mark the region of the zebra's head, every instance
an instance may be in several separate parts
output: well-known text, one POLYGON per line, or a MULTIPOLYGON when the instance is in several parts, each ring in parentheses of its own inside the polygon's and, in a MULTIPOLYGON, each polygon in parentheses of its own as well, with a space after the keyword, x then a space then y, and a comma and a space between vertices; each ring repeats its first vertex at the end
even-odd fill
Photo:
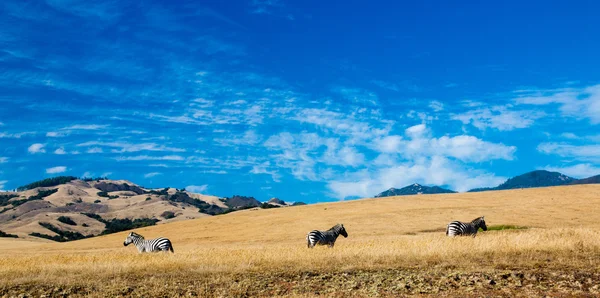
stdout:
POLYGON ((140 235, 136 233, 132 232, 130 232, 126 238, 126 239, 123 244, 125 246, 129 245, 129 244, 133 243, 133 242, 135 238, 139 238, 143 239, 143 236, 140 235))
POLYGON ((483 231, 487 231, 487 227, 484 219, 484 216, 481 217, 477 219, 478 223, 478 227, 482 228, 483 231))
POLYGON ((346 238, 348 237, 347 231, 346 231, 344 226, 342 225, 344 224, 340 224, 338 225, 339 227, 339 233, 346 238))

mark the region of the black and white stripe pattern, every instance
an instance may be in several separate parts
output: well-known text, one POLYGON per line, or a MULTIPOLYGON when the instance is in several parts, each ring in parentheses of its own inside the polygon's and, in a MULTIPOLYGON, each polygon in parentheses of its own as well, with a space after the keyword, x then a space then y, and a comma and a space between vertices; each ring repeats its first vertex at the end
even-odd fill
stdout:
POLYGON ((314 230, 307 234, 306 239, 308 248, 312 248, 316 245, 327 245, 332 248, 334 246, 335 242, 339 235, 346 237, 348 237, 348 235, 343 225, 344 224, 338 224, 326 231, 314 230))
POLYGON ((479 228, 483 228, 483 231, 487 231, 487 227, 483 216, 478 218, 477 218, 470 222, 471 223, 466 223, 458 221, 454 221, 448 224, 446 231, 446 235, 450 237, 459 236, 464 236, 471 235, 475 237, 477 233, 479 228))
POLYGON ((134 232, 131 232, 127 237, 123 244, 126 246, 132 243, 137 247, 140 253, 149 252, 154 252, 163 251, 168 252, 169 250, 174 253, 173 247, 170 240, 164 237, 160 237, 155 239, 147 240, 141 235, 134 232))

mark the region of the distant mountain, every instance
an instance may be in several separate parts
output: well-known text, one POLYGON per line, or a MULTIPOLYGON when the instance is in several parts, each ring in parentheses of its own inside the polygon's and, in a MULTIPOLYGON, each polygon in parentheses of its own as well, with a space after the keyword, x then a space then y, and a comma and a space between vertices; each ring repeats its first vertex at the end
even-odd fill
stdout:
POLYGON ((405 195, 428 194, 453 193, 456 192, 451 190, 446 189, 436 186, 423 186, 419 184, 415 183, 415 184, 410 185, 400 189, 391 188, 375 196, 376 197, 400 196, 405 195))
POLYGON ((230 198, 227 198, 224 203, 232 209, 240 209, 254 207, 258 207, 262 204, 261 203, 253 197, 249 197, 237 195, 235 195, 230 198))
POLYGON ((570 185, 581 184, 596 184, 600 183, 600 175, 596 175, 588 178, 580 179, 573 181, 570 183, 569 183, 570 185))
POLYGON ((509 179, 503 183, 496 187, 486 188, 477 188, 468 191, 470 192, 474 192, 496 190, 501 190, 525 188, 557 186, 570 184, 576 180, 576 179, 557 172, 552 172, 544 170, 536 170, 509 179))
POLYGON ((286 202, 278 198, 272 198, 266 202, 272 204, 287 205, 286 202))

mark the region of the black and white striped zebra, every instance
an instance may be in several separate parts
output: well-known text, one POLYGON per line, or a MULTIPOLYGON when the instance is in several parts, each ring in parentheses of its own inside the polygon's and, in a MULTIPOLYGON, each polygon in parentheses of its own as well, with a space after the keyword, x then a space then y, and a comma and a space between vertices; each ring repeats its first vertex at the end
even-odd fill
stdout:
POLYGON ((154 239, 147 240, 141 235, 134 232, 131 232, 127 237, 123 244, 125 246, 126 246, 132 243, 135 245, 140 253, 149 252, 154 252, 163 251, 167 252, 169 251, 174 252, 172 244, 170 240, 166 238, 161 237, 154 239))
POLYGON ((309 232, 306 237, 307 243, 308 248, 312 248, 316 245, 327 245, 331 248, 334 246, 335 242, 339 235, 346 237, 348 237, 348 235, 343 225, 344 224, 338 224, 326 231, 322 231, 316 230, 309 232))
POLYGON ((483 231, 487 231, 487 227, 483 216, 478 218, 477 218, 470 222, 471 223, 466 223, 458 221, 454 221, 448 224, 446 231, 446 235, 450 237, 459 236, 466 236, 471 235, 475 237, 480 227, 483 231))

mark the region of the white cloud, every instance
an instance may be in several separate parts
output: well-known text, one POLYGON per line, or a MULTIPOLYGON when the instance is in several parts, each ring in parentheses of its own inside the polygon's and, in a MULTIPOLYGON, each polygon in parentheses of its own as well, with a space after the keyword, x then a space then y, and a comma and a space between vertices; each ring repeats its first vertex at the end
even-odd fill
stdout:
POLYGON ((573 117, 579 119, 588 118, 592 124, 600 124, 600 84, 582 88, 569 88, 550 90, 521 90, 522 95, 514 99, 515 103, 527 105, 544 105, 555 104, 559 106, 559 110, 563 116, 573 117))
POLYGON ((435 156, 431 158, 419 159, 412 162, 408 162, 389 167, 379 168, 372 171, 361 171, 350 175, 344 179, 333 180, 327 183, 328 188, 332 191, 332 195, 340 199, 342 199, 353 196, 366 197, 371 197, 379 193, 392 187, 403 187, 413 183, 419 183, 427 185, 449 185, 453 190, 460 191, 465 191, 473 188, 498 185, 506 179, 502 177, 497 177, 492 174, 480 171, 464 168, 462 165, 443 157, 435 156))
POLYGON ((54 152, 54 154, 61 155, 67 154, 68 153, 64 150, 65 149, 61 147, 61 148, 56 149, 54 152))
POLYGON ((255 174, 263 174, 270 175, 273 181, 276 182, 280 182, 280 176, 277 171, 268 169, 271 168, 271 164, 268 161, 261 164, 253 166, 250 172, 250 173, 255 174))
POLYGON ((208 185, 204 184, 206 185, 199 185, 201 186, 194 185, 190 185, 185 187, 186 191, 190 191, 189 192, 202 194, 203 193, 208 189, 208 185))
POLYGON ((443 110, 444 110, 444 104, 442 102, 433 100, 429 103, 429 107, 435 111, 435 112, 439 112, 443 110))
POLYGON ((568 139, 579 139, 579 137, 573 133, 567 132, 561 134, 561 137, 568 139))
POLYGON ((112 175, 112 172, 106 172, 102 174, 101 177, 110 177, 108 176, 112 175))
POLYGON ((48 137, 63 137, 67 135, 67 133, 63 132, 57 132, 51 131, 53 132, 47 132, 46 135, 48 137))
POLYGON ((85 152, 91 154, 103 153, 103 149, 99 147, 93 147, 91 148, 90 148, 85 152))
POLYGON ((66 171, 68 169, 64 166, 58 166, 56 167, 48 168, 46 169, 46 173, 51 174, 62 173, 66 171))
POLYGON ((28 147, 28 152, 32 154, 40 153, 44 153, 46 152, 44 148, 45 145, 40 143, 35 143, 28 147))
POLYGON ((94 175, 92 172, 86 171, 87 172, 83 173, 81 177, 87 178, 91 178, 95 176, 94 175))
POLYGON ((366 105, 369 106, 378 106, 378 96, 373 92, 358 88, 338 87, 334 87, 332 91, 341 95, 346 99, 349 100, 355 104, 362 106, 366 105))
POLYGON ((9 158, 7 157, 0 157, 0 163, 4 163, 8 162, 9 158))
POLYGON ((509 110, 509 106, 494 106, 490 107, 485 107, 469 111, 462 114, 453 115, 452 119, 461 121, 464 124, 471 124, 479 129, 483 130, 487 128, 494 128, 503 131, 508 131, 520 128, 525 128, 533 125, 534 121, 544 116, 544 112, 521 110, 509 110))
POLYGON ((156 161, 156 160, 177 161, 181 161, 185 160, 185 158, 181 156, 177 155, 157 156, 139 155, 141 156, 116 157, 116 160, 121 161, 141 161, 152 160, 156 161))
POLYGON ((214 141, 219 144, 224 146, 239 145, 252 146, 257 144, 261 141, 261 137, 253 130, 248 130, 240 137, 234 136, 230 136, 226 138, 215 139, 214 141))
POLYGON ((162 175, 162 173, 156 172, 149 172, 151 173, 146 173, 144 176, 144 178, 150 178, 160 175, 162 175))
POLYGON ((549 142, 538 144, 537 150, 545 154, 552 155, 557 155, 562 157, 571 158, 578 160, 592 161, 596 162, 600 162, 600 145, 595 144, 591 145, 575 145, 563 143, 549 142))
POLYGON ((0 191, 3 192, 4 192, 6 188, 6 184, 9 182, 6 180, 0 180, 0 191))
POLYGON ((36 132, 26 132, 14 133, 10 133, 0 132, 0 139, 3 138, 13 138, 18 139, 24 136, 35 135, 38 133, 36 132))
POLYGON ((395 153, 399 151, 403 140, 401 136, 395 135, 389 135, 375 141, 375 147, 377 151, 385 153, 395 153))
MULTIPOLYGON (((102 147, 117 148, 112 150, 113 153, 138 152, 141 151, 152 151, 175 152, 185 152, 186 150, 181 148, 177 148, 169 147, 163 145, 159 145, 155 143, 144 143, 136 144, 124 142, 105 142, 91 141, 83 143, 76 145, 79 147, 85 147, 98 146, 102 147)), ((87 153, 101 153, 102 149, 98 147, 92 148, 87 153)))
POLYGON ((67 127, 62 128, 62 130, 98 130, 105 129, 110 126, 108 125, 104 125, 91 124, 87 125, 74 125, 67 127))
POLYGON ((600 175, 600 168, 588 163, 584 164, 579 164, 571 166, 561 167, 557 167, 547 166, 543 168, 545 170, 559 172, 569 176, 581 179, 582 178, 587 178, 593 176, 600 175))

